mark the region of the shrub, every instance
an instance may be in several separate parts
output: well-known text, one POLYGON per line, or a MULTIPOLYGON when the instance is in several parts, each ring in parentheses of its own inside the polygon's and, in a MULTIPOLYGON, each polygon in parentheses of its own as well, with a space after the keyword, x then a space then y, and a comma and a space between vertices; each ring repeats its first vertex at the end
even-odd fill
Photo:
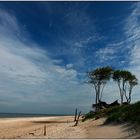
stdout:
POLYGON ((137 103, 129 105, 123 105, 117 108, 113 108, 112 110, 108 111, 106 115, 108 116, 108 117, 105 123, 118 123, 127 122, 136 123, 140 123, 140 102, 137 102, 137 103))
POLYGON ((120 123, 127 122, 140 124, 140 102, 135 103, 130 105, 124 105, 112 107, 100 110, 101 111, 96 112, 92 112, 92 111, 86 114, 83 119, 82 121, 84 121, 88 119, 98 118, 103 117, 107 117, 107 121, 106 119, 105 124, 110 123, 120 123))

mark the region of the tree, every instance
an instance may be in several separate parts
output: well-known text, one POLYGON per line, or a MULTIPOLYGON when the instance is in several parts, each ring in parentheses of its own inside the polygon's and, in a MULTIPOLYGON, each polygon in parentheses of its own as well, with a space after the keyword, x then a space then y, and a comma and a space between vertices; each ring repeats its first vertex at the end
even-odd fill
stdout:
POLYGON ((116 83, 117 82, 119 89, 121 100, 121 105, 123 103, 124 91, 123 93, 124 85, 125 81, 122 76, 123 74, 124 73, 120 70, 115 70, 117 71, 114 71, 113 75, 113 79, 116 83))
POLYGON ((137 86, 137 80, 135 76, 131 74, 132 73, 126 70, 117 70, 115 71, 114 71, 113 75, 113 79, 116 83, 117 82, 119 88, 121 100, 121 104, 123 103, 124 97, 125 96, 127 103, 130 103, 131 101, 131 97, 132 89, 136 84, 137 86))
POLYGON ((131 100, 131 96, 133 87, 137 85, 138 84, 138 80, 135 75, 131 75, 133 74, 129 75, 127 85, 128 83, 128 92, 127 94, 127 89, 125 89, 125 97, 127 101, 128 104, 130 104, 131 100))
POLYGON ((102 97, 103 90, 107 82, 108 81, 110 80, 112 72, 113 72, 113 69, 111 67, 107 66, 107 67, 98 68, 92 71, 88 72, 88 76, 90 80, 90 81, 87 82, 91 84, 92 84, 95 90, 96 99, 95 100, 96 107, 96 111, 99 109, 98 106, 97 106, 102 97))

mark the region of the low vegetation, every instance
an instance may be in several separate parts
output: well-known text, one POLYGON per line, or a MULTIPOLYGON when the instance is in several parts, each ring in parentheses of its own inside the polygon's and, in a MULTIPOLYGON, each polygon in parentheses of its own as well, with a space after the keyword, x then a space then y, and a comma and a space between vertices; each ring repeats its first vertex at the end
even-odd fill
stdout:
POLYGON ((140 102, 135 103, 130 105, 123 105, 111 110, 106 114, 108 117, 106 121, 106 123, 113 123, 111 122, 118 123, 127 122, 140 124, 140 102))
POLYGON ((87 120, 88 119, 97 119, 101 117, 107 117, 105 124, 112 123, 125 123, 123 122, 135 123, 140 124, 140 102, 137 102, 137 103, 125 105, 121 105, 108 108, 100 110, 101 111, 96 112, 92 112, 92 111, 88 113, 84 116, 83 121, 87 120))
POLYGON ((84 116, 82 120, 84 121, 88 119, 97 119, 101 117, 105 117, 107 118, 105 123, 121 123, 125 122, 136 123, 140 124, 140 102, 135 103, 131 104, 132 89, 137 85, 138 85, 138 80, 134 74, 127 70, 116 70, 109 66, 105 66, 107 67, 103 67, 97 68, 87 73, 88 79, 90 79, 86 82, 88 83, 93 86, 93 87, 95 91, 95 104, 92 105, 94 111, 91 111, 84 116), (120 103, 118 103, 118 100, 114 101, 113 103, 109 104, 104 101, 101 100, 102 98, 104 88, 106 85, 110 80, 111 79, 116 82, 116 83, 118 86, 120 98, 120 103))

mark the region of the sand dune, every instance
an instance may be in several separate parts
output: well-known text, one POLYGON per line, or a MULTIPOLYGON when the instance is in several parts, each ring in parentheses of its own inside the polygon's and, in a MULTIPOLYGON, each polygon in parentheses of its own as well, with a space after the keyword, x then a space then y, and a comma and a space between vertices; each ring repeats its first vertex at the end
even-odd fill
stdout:
POLYGON ((60 116, 58 117, 42 117, 22 118, 4 119, 0 119, 0 138, 127 138, 131 137, 133 138, 135 133, 132 127, 128 126, 127 124, 121 125, 102 125, 105 120, 105 118, 99 119, 95 121, 91 120, 85 121, 87 122, 82 122, 80 121, 78 126, 74 127, 74 117, 70 116, 60 116), (44 136, 44 125, 46 125, 46 136, 44 136))

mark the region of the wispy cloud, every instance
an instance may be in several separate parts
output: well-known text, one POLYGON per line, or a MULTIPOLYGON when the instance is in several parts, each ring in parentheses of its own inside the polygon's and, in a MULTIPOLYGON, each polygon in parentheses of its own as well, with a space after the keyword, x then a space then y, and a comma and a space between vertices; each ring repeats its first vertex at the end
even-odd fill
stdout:
POLYGON ((85 96, 90 90, 88 86, 79 84, 79 81, 77 77, 77 71, 74 69, 73 64, 68 64, 65 66, 60 66, 61 60, 51 59, 48 55, 47 50, 40 49, 40 46, 31 40, 26 41, 26 36, 27 32, 25 33, 19 24, 16 18, 12 15, 1 9, 0 14, 0 30, 0 47, 0 96, 1 100, 0 102, 1 106, 1 110, 9 111, 8 108, 14 109, 10 111, 19 111, 19 106, 21 111, 30 111, 34 104, 36 108, 34 108, 32 112, 41 112, 40 110, 42 107, 42 112, 50 113, 46 111, 54 113, 62 107, 61 113, 66 112, 66 108, 63 108, 65 102, 65 106, 69 107, 71 113, 76 106, 83 106, 80 104, 85 104, 86 107, 90 105, 90 101, 88 104, 87 101, 91 98, 80 98, 85 96), (6 103, 10 103, 11 108, 6 103), (23 42, 22 38, 25 38, 23 42))
POLYGON ((140 12, 140 3, 138 2, 137 2, 133 4, 130 9, 130 14, 128 14, 128 16, 121 21, 123 26, 120 27, 120 36, 122 36, 118 38, 118 37, 113 40, 112 40, 106 44, 103 48, 98 49, 96 52, 96 56, 100 61, 105 63, 109 61, 111 61, 110 64, 113 63, 114 63, 118 66, 114 66, 117 68, 117 67, 128 68, 133 66, 136 68, 138 65, 140 61, 139 60, 139 48, 140 40, 139 42, 140 36, 140 26, 139 22, 140 12))
MULTIPOLYGON (((73 112, 74 108, 78 107, 83 111, 89 110, 90 106, 94 100, 94 89, 88 85, 82 83, 86 75, 84 72, 96 68, 97 66, 112 65, 118 68, 130 69, 134 73, 140 78, 139 55, 139 38, 140 40, 139 33, 139 3, 135 3, 131 9, 131 11, 127 18, 122 20, 123 26, 119 27, 121 28, 120 38, 115 36, 109 40, 110 35, 103 36, 98 32, 94 19, 87 11, 88 5, 82 7, 77 4, 64 8, 65 14, 57 13, 62 18, 58 19, 62 22, 53 22, 57 20, 55 10, 48 5, 48 16, 51 23, 49 26, 57 32, 49 38, 54 37, 53 39, 57 38, 57 40, 53 41, 52 46, 40 46, 35 41, 31 40, 30 35, 25 26, 20 23, 14 14, 6 12, 5 10, 0 9, 0 84, 0 110, 7 110, 27 112, 35 112, 56 113, 61 111, 61 113, 67 112, 73 112)), ((107 101, 109 96, 109 102, 119 98, 119 94, 111 94, 119 92, 117 87, 111 83, 109 83, 104 92, 103 99, 107 101)), ((138 88, 135 93, 138 98, 138 88)), ((106 22, 106 19, 102 20, 106 22)), ((114 34, 115 28, 113 32, 114 34)))
MULTIPOLYGON (((138 1, 131 6, 131 11, 127 18, 123 20, 124 25, 122 29, 123 31, 122 36, 123 40, 119 41, 117 42, 119 43, 115 43, 108 45, 110 46, 114 46, 114 51, 117 50, 119 50, 118 51, 117 55, 121 54, 123 55, 125 59, 123 60, 125 64, 123 65, 123 69, 129 69, 132 73, 136 75, 136 76, 140 81, 140 55, 139 57, 140 51, 140 4, 138 1)), ((139 93, 139 84, 135 89, 134 87, 133 96, 133 102, 138 100, 140 98, 139 93)))
MULTIPOLYGON (((128 16, 121 21, 123 24, 124 25, 120 27, 120 30, 123 32, 120 32, 120 36, 118 39, 118 37, 113 40, 107 42, 107 44, 101 48, 97 49, 95 53, 96 54, 95 56, 99 63, 98 66, 100 66, 100 64, 105 65, 110 65, 117 69, 120 68, 125 69, 129 69, 132 73, 136 75, 136 77, 140 80, 140 37, 140 3, 138 2, 137 2, 131 6, 130 10, 130 14, 128 14, 128 16)), ((140 96, 139 95, 139 84, 135 89, 134 87, 133 96, 133 102, 138 100, 140 96)), ((111 93, 118 93, 117 87, 114 89, 114 88, 111 91, 110 88, 106 88, 108 89, 105 91, 105 95, 107 90, 110 95, 112 100, 114 97, 119 99, 119 96, 112 95, 111 93)), ((109 83, 109 87, 111 87, 112 85, 112 84, 109 83)), ((114 84, 113 87, 115 87, 115 85, 114 84)), ((105 98, 107 97, 109 96, 105 96, 105 98)))
POLYGON ((137 71, 138 78, 140 79, 140 73, 138 72, 140 69, 139 64, 140 66, 140 59, 139 55, 140 51, 140 25, 139 21, 140 15, 140 4, 139 2, 137 3, 133 6, 133 10, 131 14, 127 20, 126 28, 127 30, 126 29, 126 34, 128 37, 130 41, 129 45, 130 51, 131 49, 130 54, 130 69, 131 69, 136 72, 137 71))
POLYGON ((138 70, 139 69, 140 71, 139 67, 140 63, 140 59, 139 55, 140 51, 140 24, 139 20, 140 16, 140 4, 139 2, 135 2, 137 3, 133 4, 132 8, 132 12, 131 13, 128 17, 125 22, 124 30, 127 40, 126 39, 127 46, 126 46, 129 50, 129 64, 130 70, 131 68, 134 72, 134 70, 138 70))
POLYGON ((114 58, 114 54, 116 50, 110 47, 107 47, 99 49, 96 53, 96 56, 94 56, 100 60, 100 62, 110 61, 114 58))
POLYGON ((94 43, 100 41, 102 38, 103 40, 103 37, 96 34, 92 36, 90 36, 88 37, 83 40, 80 40, 74 43, 75 46, 82 48, 89 47, 90 42, 91 43, 94 43))
POLYGON ((88 57, 86 53, 84 53, 89 51, 92 45, 93 48, 94 46, 93 44, 97 42, 102 40, 103 36, 102 36, 96 31, 96 27, 95 23, 94 18, 91 17, 87 9, 88 9, 88 5, 80 3, 81 4, 75 3, 71 3, 71 5, 68 4, 66 9, 61 20, 63 21, 63 27, 61 27, 61 25, 56 29, 60 31, 58 32, 61 33, 58 38, 62 43, 62 45, 61 46, 57 46, 58 48, 60 47, 54 55, 56 54, 61 56, 66 57, 66 61, 70 62, 68 63, 73 63, 74 67, 79 70, 79 69, 83 70, 82 69, 86 64, 87 66, 88 57))

